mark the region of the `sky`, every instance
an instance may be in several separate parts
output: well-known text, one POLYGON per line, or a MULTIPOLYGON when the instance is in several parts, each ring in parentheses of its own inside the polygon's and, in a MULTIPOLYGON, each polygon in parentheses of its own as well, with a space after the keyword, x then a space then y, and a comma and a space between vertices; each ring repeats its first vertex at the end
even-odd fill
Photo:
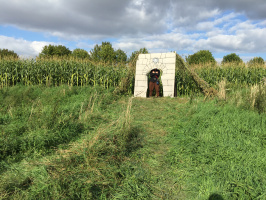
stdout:
POLYGON ((79 48, 89 51, 96 45, 106 41, 110 41, 115 50, 120 49, 126 52, 129 57, 133 51, 146 47, 150 53, 165 53, 175 51, 184 58, 195 53, 200 50, 209 50, 219 63, 226 54, 235 53, 246 62, 255 57, 261 57, 266 61, 266 0, 260 0, 7 0, 0 0, 0 49, 7 49, 12 50, 22 57, 35 57, 40 53, 45 45, 63 45, 72 50, 79 48))

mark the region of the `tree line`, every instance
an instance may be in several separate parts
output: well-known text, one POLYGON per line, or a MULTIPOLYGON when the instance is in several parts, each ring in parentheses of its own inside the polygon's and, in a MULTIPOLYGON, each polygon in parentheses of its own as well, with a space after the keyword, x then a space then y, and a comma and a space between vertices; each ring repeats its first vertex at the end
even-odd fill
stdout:
MULTIPOLYGON (((186 57, 186 61, 189 65, 206 64, 212 63, 215 64, 216 62, 212 54, 209 50, 201 50, 199 51, 186 57)), ((231 53, 229 54, 224 56, 221 63, 222 65, 224 64, 233 63, 238 64, 242 64, 244 63, 240 56, 235 53, 231 53)), ((265 63, 263 58, 261 57, 255 57, 249 61, 248 64, 250 65, 254 65, 259 64, 257 65, 262 65, 265 63)))
MULTIPOLYGON (((100 45, 96 44, 93 49, 89 52, 83 49, 77 48, 72 51, 68 48, 62 45, 48 45, 44 46, 41 52, 38 56, 38 58, 42 58, 61 57, 65 58, 68 57, 72 57, 76 59, 88 59, 94 62, 100 62, 108 64, 110 63, 114 64, 119 63, 124 63, 129 62, 134 64, 136 63, 137 55, 141 53, 149 53, 146 48, 142 48, 137 51, 132 52, 131 56, 128 58, 126 53, 122 49, 115 50, 110 42, 103 42, 100 45)), ((209 50, 201 50, 185 58, 186 62, 190 65, 196 64, 216 63, 215 59, 212 54, 209 50)), ((233 63, 242 64, 243 60, 235 53, 232 53, 224 56, 221 64, 233 63)), ((19 58, 18 54, 11 50, 5 49, 0 49, 0 58, 7 57, 19 58)), ((266 63, 262 57, 255 57, 247 63, 253 65, 256 64, 262 64, 266 63)))
MULTIPOLYGON (((100 45, 96 44, 93 49, 89 52, 83 49, 77 48, 72 51, 67 48, 66 46, 60 45, 51 45, 51 44, 44 46, 42 50, 37 57, 38 58, 42 59, 55 57, 58 58, 64 58, 71 57, 77 59, 86 59, 90 60, 94 62, 99 62, 109 64, 111 63, 114 64, 118 63, 135 62, 136 59, 138 54, 143 53, 149 53, 147 49, 146 48, 142 48, 137 51, 132 52, 131 56, 128 59, 126 52, 120 49, 116 50, 115 50, 110 42, 103 42, 100 45)), ((19 58, 18 54, 13 51, 6 49, 0 49, 0 58, 8 57, 8 58, 12 57, 13 58, 19 58)))

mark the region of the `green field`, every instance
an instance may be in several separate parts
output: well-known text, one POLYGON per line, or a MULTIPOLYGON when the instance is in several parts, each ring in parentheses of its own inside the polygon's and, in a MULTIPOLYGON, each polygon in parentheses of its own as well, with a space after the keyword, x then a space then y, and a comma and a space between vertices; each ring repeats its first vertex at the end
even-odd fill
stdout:
MULTIPOLYGON (((36 85, 43 86, 58 86, 62 85, 75 86, 101 86, 108 89, 110 87, 119 87, 121 92, 124 94, 133 94, 135 75, 135 67, 132 63, 124 64, 107 65, 102 63, 97 63, 87 60, 63 59, 46 59, 28 60, 0 59, 0 88, 3 88, 18 85, 32 86, 36 85)), ((189 70, 193 69, 196 73, 212 87, 217 88, 217 84, 224 79, 228 82, 229 87, 234 89, 242 87, 248 87, 265 82, 266 73, 266 69, 265 65, 260 65, 248 66, 244 64, 233 64, 229 65, 221 65, 188 66, 189 70)), ((177 95, 190 95, 193 93, 197 93, 200 91, 198 86, 187 71, 184 71, 184 65, 185 63, 181 57, 177 55, 176 71, 175 78, 177 95)))
POLYGON ((217 98, 207 99, 199 94, 192 94, 188 96, 179 96, 175 98, 155 98, 143 99, 119 94, 112 85, 107 86, 90 84, 80 87, 64 84, 57 86, 17 84, 17 86, 3 87, 0 91, 0 128, 1 132, 0 141, 0 199, 180 199, 184 200, 229 199, 235 200, 240 199, 266 199, 266 166, 265 151, 266 136, 265 95, 263 85, 259 88, 248 86, 238 90, 228 90, 226 98, 217 98))

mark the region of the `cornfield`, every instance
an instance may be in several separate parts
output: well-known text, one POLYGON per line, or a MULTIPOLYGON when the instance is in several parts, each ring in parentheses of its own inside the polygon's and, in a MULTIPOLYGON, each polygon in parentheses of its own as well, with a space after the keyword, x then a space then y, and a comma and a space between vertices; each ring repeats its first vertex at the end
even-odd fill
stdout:
POLYGON ((110 87, 116 87, 121 83, 121 79, 126 76, 127 71, 127 67, 119 65, 107 67, 102 64, 94 64, 89 61, 65 60, 0 60, 0 87, 5 87, 12 86, 20 84, 28 86, 33 85, 40 85, 55 86, 65 84, 72 86, 97 85, 101 85, 107 88, 110 87))
MULTIPOLYGON (((232 88, 248 87, 259 84, 265 79, 266 75, 266 69, 264 66, 258 67, 248 67, 244 65, 240 66, 231 65, 225 67, 221 66, 205 67, 194 68, 193 71, 201 78, 209 84, 212 88, 218 89, 218 83, 226 79, 227 84, 232 88)), ((177 69, 175 80, 177 87, 177 93, 181 95, 188 95, 192 92, 198 92, 201 90, 196 83, 192 80, 190 74, 184 73, 177 69)))
MULTIPOLYGON (((70 86, 83 86, 88 85, 95 86, 100 85, 106 88, 122 86, 122 87, 126 88, 127 93, 131 93, 134 89, 134 71, 127 65, 113 65, 107 66, 101 63, 95 64, 90 61, 54 59, 48 60, 22 60, 2 59, 0 62, 0 88, 13 86, 20 84, 28 86, 35 85, 39 85, 56 86, 66 84, 70 86)), ((194 67, 193 70, 203 80, 212 87, 217 89, 220 81, 225 80, 235 88, 255 85, 260 83, 266 76, 266 70, 265 66, 256 67, 238 66, 231 65, 226 67, 220 66, 208 66, 194 67)), ((177 95, 188 95, 200 91, 198 84, 192 79, 190 74, 178 69, 175 76, 176 87, 177 95)))

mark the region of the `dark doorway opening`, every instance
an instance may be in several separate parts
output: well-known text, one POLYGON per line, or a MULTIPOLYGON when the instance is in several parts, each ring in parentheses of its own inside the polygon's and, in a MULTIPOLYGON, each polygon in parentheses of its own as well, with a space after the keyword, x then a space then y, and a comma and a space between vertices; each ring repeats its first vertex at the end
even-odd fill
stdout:
POLYGON ((154 87, 150 96, 150 89, 152 88, 150 88, 152 84, 149 83, 155 81, 151 79, 153 78, 152 75, 152 71, 154 70, 158 70, 160 71, 159 75, 158 80, 157 79, 154 83, 159 86, 159 97, 163 97, 163 85, 161 79, 162 71, 156 68, 154 69, 153 69, 147 74, 148 80, 148 84, 147 82, 148 87, 147 88, 146 97, 158 96, 156 94, 156 88, 154 87))

